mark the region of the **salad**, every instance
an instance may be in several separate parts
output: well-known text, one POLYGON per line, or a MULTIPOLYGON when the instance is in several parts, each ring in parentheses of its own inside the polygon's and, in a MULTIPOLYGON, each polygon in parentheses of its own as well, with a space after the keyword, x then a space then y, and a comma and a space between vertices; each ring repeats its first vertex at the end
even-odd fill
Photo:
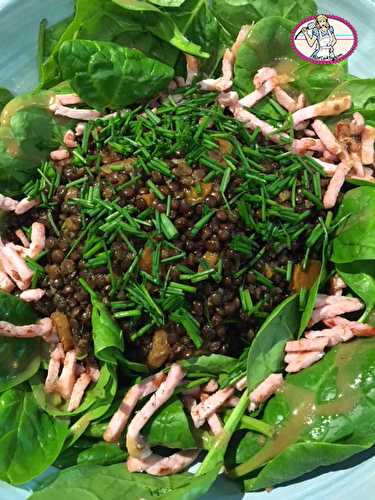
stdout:
POLYGON ((0 88, 0 431, 0 479, 16 485, 25 483, 54 467, 32 494, 32 500, 103 498, 190 500, 203 496, 221 473, 248 492, 277 486, 322 466, 337 463, 375 444, 375 289, 373 227, 375 216, 375 82, 350 75, 346 62, 320 66, 300 60, 290 47, 290 31, 302 17, 317 14, 314 1, 250 1, 242 5, 228 0, 121 0, 76 0, 73 15, 51 27, 42 19, 39 34, 39 87, 29 94, 15 96, 0 88))

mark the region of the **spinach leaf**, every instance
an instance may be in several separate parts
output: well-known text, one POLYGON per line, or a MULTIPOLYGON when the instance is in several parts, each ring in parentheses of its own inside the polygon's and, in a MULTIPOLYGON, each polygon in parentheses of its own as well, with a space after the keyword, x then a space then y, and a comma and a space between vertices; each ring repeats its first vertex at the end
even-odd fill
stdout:
POLYGON ((320 65, 312 64, 307 62, 299 64, 296 68, 294 74, 295 81, 291 83, 291 86, 304 93, 310 103, 320 102, 328 97, 332 90, 340 84, 347 78, 348 70, 348 65, 346 61, 337 64, 325 65, 320 65))
POLYGON ((290 340, 296 337, 300 321, 299 300, 298 295, 293 295, 285 300, 277 306, 262 325, 250 347, 247 362, 247 368, 248 390, 251 391, 268 376, 272 373, 277 372, 281 370, 285 343, 290 340))
POLYGON ((151 500, 157 499, 162 500, 171 500, 175 498, 181 500, 191 500, 196 499, 206 492, 216 477, 212 472, 200 477, 195 477, 191 474, 185 473, 171 476, 155 477, 145 474, 137 474, 129 473, 123 464, 104 466, 90 464, 72 467, 61 472, 44 488, 33 493, 29 500, 66 500, 98 500, 102 498, 109 500, 118 500, 120 492, 131 492, 132 498, 151 500), (173 492, 179 493, 185 489, 184 495, 174 497, 173 492))
POLYGON ((5 105, 14 97, 12 93, 7 89, 3 87, 0 87, 0 112, 1 112, 5 105))
POLYGON ((209 59, 199 61, 199 72, 204 76, 209 76, 213 74, 223 54, 225 47, 230 46, 231 42, 231 38, 229 34, 218 21, 212 12, 208 4, 207 0, 185 0, 184 4, 179 8, 169 10, 176 24, 184 35, 197 44, 206 52, 210 54, 209 59))
POLYGON ((43 63, 51 54, 55 45, 56 45, 66 29, 72 21, 73 17, 74 16, 70 16, 62 20, 49 27, 47 19, 42 19, 39 26, 38 43, 38 60, 39 76, 41 80, 43 76, 43 63))
POLYGON ((98 42, 79 40, 64 42, 59 51, 59 63, 63 78, 69 80, 72 87, 86 103, 98 109, 120 109, 130 104, 154 95, 159 91, 165 88, 174 75, 173 69, 163 63, 147 57, 138 50, 124 48, 116 44, 105 42, 98 42))
POLYGON ((213 376, 231 372, 231 371, 238 361, 236 358, 218 354, 213 354, 209 355, 204 355, 188 359, 182 360, 180 364, 186 372, 187 377, 206 376, 213 376))
POLYGON ((20 484, 28 481, 42 473, 53 463, 60 453, 68 431, 67 422, 51 417, 40 410, 34 399, 32 393, 24 388, 20 387, 5 391, 0 397, 0 479, 5 480, 13 484, 20 484))
POLYGON ((219 20, 232 35, 235 38, 242 25, 258 21, 269 16, 279 16, 298 23, 302 18, 316 14, 317 9, 315 1, 311 0, 296 0, 292 1, 288 0, 279 0, 276 2, 273 0, 213 0, 212 5, 213 11, 215 15, 219 20))
POLYGON ((43 382, 40 374, 36 374, 30 381, 31 388, 36 401, 42 410, 46 411, 50 416, 74 416, 79 415, 91 408, 95 403, 104 399, 104 402, 107 402, 107 389, 113 385, 113 374, 111 369, 105 364, 101 368, 98 381, 86 391, 83 401, 77 409, 72 412, 67 410, 68 403, 62 402, 59 397, 56 402, 56 397, 53 393, 52 395, 46 393, 44 389, 44 382, 43 382))
POLYGON ((364 318, 368 316, 375 306, 375 267, 373 261, 358 261, 347 264, 339 264, 335 267, 340 276, 349 287, 363 300, 366 305, 366 310, 364 314, 364 318))
POLYGON ((290 44, 290 33, 294 25, 293 21, 280 17, 267 17, 256 23, 252 29, 246 41, 241 45, 236 59, 234 71, 235 76, 234 85, 241 93, 245 94, 253 89, 252 78, 258 69, 264 66, 273 65, 278 58, 287 58, 291 60, 296 60, 296 55, 293 51, 290 44))
MULTIPOLYGON (((40 359, 41 343, 39 339, 21 339, 0 337, 0 393, 22 383, 32 377, 38 371, 40 364, 40 359)), ((31 306, 12 295, 0 291, 0 321, 7 321, 17 325, 33 324, 38 318, 31 306)))
MULTIPOLYGON (((62 469, 76 465, 77 465, 77 459, 79 454, 83 451, 92 447, 93 445, 93 441, 84 437, 82 437, 70 447, 63 450, 58 457, 52 466, 62 469)), ((42 480, 43 485, 45 480, 42 480)))
POLYGON ((160 445, 169 448, 180 448, 184 449, 195 448, 197 444, 191 431, 188 419, 184 411, 182 403, 179 399, 175 398, 162 407, 154 416, 145 429, 145 435, 150 446, 156 446, 160 445))
POLYGON ((281 483, 293 479, 322 465, 328 465, 342 460, 373 445, 375 441, 375 427, 374 423, 375 407, 373 396, 375 380, 373 376, 375 365, 375 339, 357 339, 352 342, 339 345, 329 351, 321 361, 297 374, 289 375, 281 391, 266 405, 263 418, 265 422, 276 426, 276 433, 256 451, 256 445, 251 438, 247 438, 249 446, 255 452, 251 457, 243 447, 241 455, 246 461, 234 469, 232 476, 237 477, 246 475, 245 486, 246 490, 251 491, 281 483))
POLYGON ((174 21, 173 16, 159 9, 154 5, 142 0, 113 0, 114 3, 130 12, 137 13, 136 16, 142 15, 142 23, 151 33, 174 46, 184 52, 199 57, 208 58, 209 54, 203 51, 200 46, 188 40, 180 30, 174 21))
POLYGON ((331 259, 334 263, 339 264, 365 260, 375 260, 375 191, 373 187, 363 186, 348 191, 344 196, 337 215, 338 220, 345 218, 344 222, 340 226, 333 241, 333 249, 331 259))
POLYGON ((366 119, 375 119, 375 79, 361 79, 353 78, 345 81, 332 90, 332 96, 340 96, 350 94, 352 98, 352 108, 348 112, 351 117, 354 111, 360 111, 366 119))
POLYGON ((111 465, 117 463, 126 461, 126 453, 122 450, 117 445, 112 443, 101 442, 92 445, 92 446, 80 452, 77 457, 77 464, 111 465))
POLYGON ((187 0, 149 0, 149 2, 155 5, 157 5, 161 7, 167 7, 165 8, 172 7, 179 7, 187 0))

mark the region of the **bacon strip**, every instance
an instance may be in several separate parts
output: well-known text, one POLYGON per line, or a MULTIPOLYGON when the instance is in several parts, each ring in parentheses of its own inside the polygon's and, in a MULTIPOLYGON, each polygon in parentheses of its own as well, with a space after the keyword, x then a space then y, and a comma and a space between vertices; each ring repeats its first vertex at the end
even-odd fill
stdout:
POLYGON ((332 295, 334 295, 341 296, 343 291, 347 286, 346 284, 338 274, 336 274, 331 278, 330 283, 330 291, 332 295))
POLYGON ((0 210, 7 211, 15 211, 16 208, 18 204, 18 201, 13 199, 14 198, 7 197, 1 194, 0 195, 0 210))
POLYGON ((81 121, 86 121, 98 119, 102 115, 98 111, 90 109, 84 109, 70 108, 60 104, 56 103, 49 106, 49 109, 54 112, 54 114, 58 116, 62 116, 81 121))
POLYGON ((30 244, 29 241, 26 236, 23 230, 21 229, 17 229, 15 232, 16 235, 22 243, 25 248, 29 248, 30 244))
POLYGON ((207 423, 210 428, 210 429, 215 436, 220 434, 221 433, 223 429, 223 425, 221 420, 217 413, 214 413, 207 417, 207 423))
POLYGON ((75 93, 71 93, 69 94, 58 94, 56 95, 56 99, 60 104, 64 106, 67 105, 72 105, 79 104, 83 102, 81 98, 76 94, 75 93))
POLYGON ((322 338, 327 340, 327 346, 332 347, 342 342, 346 342, 355 336, 349 328, 342 325, 338 325, 328 329, 318 330, 314 330, 305 332, 305 337, 308 339, 322 339, 322 338))
POLYGON ((50 153, 50 158, 54 161, 59 161, 67 159, 70 157, 70 152, 63 148, 58 148, 60 149, 55 150, 50 153))
POLYGON ((263 85, 259 88, 257 88, 249 94, 244 97, 240 99, 239 104, 244 107, 249 108, 253 107, 256 103, 260 101, 267 95, 272 92, 272 91, 277 85, 276 79, 271 79, 265 81, 263 85))
POLYGON ((28 198, 25 198, 18 202, 15 212, 16 215, 20 215, 25 213, 31 209, 39 204, 39 200, 33 199, 29 200, 28 198))
POLYGON ((160 372, 147 378, 140 383, 130 388, 126 394, 119 408, 112 417, 102 438, 107 442, 116 442, 119 440, 122 433, 125 428, 128 421, 137 404, 140 399, 149 395, 156 391, 165 380, 166 376, 164 373, 160 372))
POLYGON ((40 300, 45 294, 45 290, 38 288, 40 289, 31 289, 23 291, 20 295, 20 299, 26 302, 35 302, 40 300))
POLYGON ((361 149, 361 157, 363 165, 370 165, 374 163, 374 152, 375 132, 375 128, 370 126, 365 126, 361 135, 361 143, 362 141, 361 149))
POLYGON ((148 421, 157 410, 161 406, 171 397, 175 389, 180 383, 184 377, 184 373, 180 365, 174 363, 171 367, 166 379, 139 412, 135 416, 129 424, 126 439, 126 445, 130 456, 142 459, 152 454, 151 450, 140 433, 141 430, 148 421))
POLYGON ((238 104, 233 110, 234 117, 245 124, 245 126, 253 130, 259 128, 263 135, 267 136, 268 139, 276 143, 280 143, 283 139, 288 141, 289 139, 288 135, 283 133, 277 133, 275 128, 271 125, 264 121, 258 118, 253 114, 246 110, 238 104))
POLYGON ((197 428, 201 427, 209 416, 218 411, 221 406, 225 403, 227 399, 233 395, 235 389, 232 387, 227 387, 227 388, 219 390, 203 401, 198 404, 192 409, 191 414, 192 419, 195 426, 197 428))
POLYGON ((292 114, 294 127, 303 121, 311 119, 320 116, 336 116, 351 108, 351 96, 345 96, 343 97, 334 99, 321 102, 301 109, 292 114))
POLYGON ((361 301, 357 298, 334 296, 337 298, 342 300, 335 303, 325 305, 321 307, 316 308, 313 312, 309 325, 311 326, 321 321, 343 314, 360 310, 364 307, 361 301))
POLYGON ((215 379, 212 379, 207 382, 202 388, 202 390, 207 393, 212 393, 216 392, 219 388, 219 384, 218 383, 215 379))
POLYGON ((276 99, 278 103, 288 111, 288 112, 293 113, 297 110, 297 104, 295 100, 284 90, 279 86, 276 86, 273 91, 276 99))
POLYGON ((63 141, 66 147, 70 148, 74 148, 77 146, 77 142, 75 140, 75 135, 73 131, 71 130, 67 130, 64 136, 63 141))
POLYGON ((245 42, 252 29, 252 25, 243 25, 240 30, 236 38, 236 39, 231 48, 231 50, 235 58, 237 57, 238 51, 243 43, 245 42))
POLYGON ((23 259, 10 245, 5 245, 5 246, 0 243, 0 250, 2 255, 5 256, 5 261, 3 262, 0 255, 1 262, 5 271, 16 283, 18 287, 22 290, 26 290, 30 285, 33 274, 23 259))
POLYGON ((83 372, 79 377, 75 383, 72 390, 67 410, 69 411, 73 411, 79 407, 80 405, 86 389, 91 382, 91 377, 87 372, 83 372))
POLYGON ((45 246, 46 239, 45 234, 45 226, 40 223, 36 222, 32 224, 31 231, 31 241, 30 248, 28 252, 30 258, 35 258, 44 250, 45 246))
POLYGON ((360 135, 363 131, 365 126, 365 122, 364 118, 359 112, 355 112, 352 119, 350 123, 350 133, 353 135, 360 135))
POLYGON ((271 79, 277 77, 277 72, 274 68, 270 67, 261 67, 256 73, 253 79, 253 84, 256 89, 260 89, 266 81, 271 79))
POLYGON ((61 343, 60 342, 52 352, 50 356, 50 360, 49 363, 47 376, 45 382, 44 388, 47 393, 53 393, 55 389, 55 386, 58 380, 61 365, 64 361, 65 357, 65 354, 61 343))
POLYGON ((76 354, 75 349, 67 352, 65 356, 63 369, 59 379, 55 385, 55 391, 59 393, 66 401, 71 397, 72 393, 76 380, 76 371, 77 365, 76 358, 76 354))
POLYGON ((198 457, 199 450, 191 449, 189 450, 181 450, 168 457, 161 457, 158 455, 154 454, 144 459, 140 459, 130 456, 127 461, 127 467, 129 472, 146 472, 151 475, 160 476, 175 474, 184 470, 198 457))
POLYGON ((287 342, 285 348, 285 352, 290 352, 311 351, 323 351, 328 344, 328 340, 323 338, 311 339, 306 338, 306 339, 303 338, 299 340, 287 342))
POLYGON ((274 373, 270 375, 261 383, 250 393, 250 400, 249 411, 251 412, 255 410, 259 405, 267 400, 282 386, 283 382, 283 375, 278 373, 274 373))
POLYGON ((323 204, 326 209, 332 208, 336 205, 337 198, 344 183, 347 175, 350 171, 352 167, 352 162, 341 161, 337 167, 331 179, 323 198, 323 204))
POLYGON ((320 351, 305 351, 307 352, 290 353, 286 355, 284 359, 288 366, 285 368, 286 372, 291 373, 295 373, 301 370, 310 366, 314 363, 318 361, 324 356, 324 352, 320 351))
POLYGON ((375 329, 373 326, 355 321, 351 321, 338 316, 324 320, 324 323, 328 326, 333 328, 339 326, 350 329, 353 335, 358 336, 371 336, 375 335, 375 329))
MULTIPOLYGON (((15 286, 13 282, 4 271, 0 270, 0 290, 10 293, 11 292, 14 290, 15 286)), ((0 268, 1 270, 1 266, 0 264, 0 268)))
MULTIPOLYGON (((19 274, 15 268, 4 253, 5 248, 0 239, 0 266, 2 271, 7 277, 11 278, 20 290, 24 290, 28 288, 27 284, 23 282, 19 274)), ((4 285, 8 284, 10 286, 8 282, 4 278, 4 285)))
POLYGON ((235 389, 241 392, 246 388, 247 384, 247 378, 248 377, 244 376, 235 383, 235 389))
POLYGON ((52 331, 52 322, 50 318, 43 318, 35 324, 20 326, 15 325, 11 323, 4 321, 0 321, 0 336, 20 338, 24 338, 43 337, 49 335, 52 331))
POLYGON ((294 154, 305 155, 308 150, 313 151, 324 152, 325 148, 323 144, 320 139, 306 137, 299 139, 294 139, 292 145, 292 151, 294 154))
POLYGON ((342 147, 334 135, 329 128, 323 121, 317 119, 312 123, 312 127, 323 144, 328 151, 334 155, 339 155, 342 151, 342 147))

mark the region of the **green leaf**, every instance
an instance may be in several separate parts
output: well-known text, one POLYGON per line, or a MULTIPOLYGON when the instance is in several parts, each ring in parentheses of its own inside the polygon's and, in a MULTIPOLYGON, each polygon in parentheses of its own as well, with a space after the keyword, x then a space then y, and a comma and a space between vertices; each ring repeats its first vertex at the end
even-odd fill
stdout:
POLYGON ((204 355, 187 359, 181 361, 181 365, 186 372, 187 377, 191 376, 193 377, 198 375, 201 376, 208 375, 206 376, 218 375, 230 372, 238 360, 232 357, 218 354, 213 354, 209 355, 204 355))
POLYGON ((271 16, 279 16, 294 21, 294 24, 300 21, 305 17, 315 15, 317 11, 316 3, 312 0, 279 0, 276 2, 273 0, 213 0, 212 5, 213 12, 218 19, 232 35, 235 39, 241 26, 259 21, 263 18, 271 16))
POLYGON ((346 78, 348 74, 348 65, 346 61, 336 64, 320 65, 312 64, 307 62, 299 64, 296 68, 294 75, 295 81, 291 83, 292 86, 304 93, 310 103, 314 103, 322 101, 326 99, 335 87, 342 83, 346 78))
POLYGON ((143 26, 146 26, 148 31, 182 51, 198 57, 208 58, 209 54, 205 52, 196 44, 188 40, 175 23, 172 16, 167 13, 162 11, 152 4, 142 0, 113 0, 114 3, 131 12, 141 13, 143 26))
POLYGON ((348 191, 344 196, 337 215, 337 220, 344 218, 346 219, 340 226, 333 241, 333 248, 331 260, 337 264, 366 260, 375 260, 375 191, 373 187, 363 186, 348 191))
POLYGON ((241 453, 236 456, 245 460, 230 474, 234 477, 246 475, 245 488, 252 491, 291 480, 322 465, 336 463, 375 444, 375 407, 373 395, 375 387, 375 380, 373 376, 375 364, 375 339, 357 339, 352 342, 341 344, 330 350, 322 360, 297 374, 288 375, 283 387, 267 404, 264 411, 263 421, 276 427, 274 436, 266 441, 257 445, 251 437, 246 438, 248 443, 241 446, 241 453))
POLYGON ((59 63, 64 79, 69 80, 72 87, 86 103, 98 109, 120 109, 130 104, 154 95, 159 91, 165 88, 172 78, 174 73, 172 68, 158 61, 147 57, 139 51, 132 49, 124 48, 112 43, 76 40, 63 43, 59 52, 59 63))
POLYGON ((0 113, 2 110, 9 101, 14 97, 12 93, 7 89, 3 87, 0 87, 0 113))
POLYGON ((160 445, 169 448, 177 448, 188 449, 198 447, 190 428, 188 419, 186 415, 181 401, 176 398, 165 405, 157 412, 145 429, 145 435, 150 446, 156 446, 160 445))
POLYGON ((268 376, 273 373, 281 371, 285 344, 289 340, 291 340, 296 337, 300 321, 299 303, 299 299, 297 295, 293 295, 285 300, 277 306, 262 325, 250 347, 247 363, 247 368, 248 390, 251 391, 268 376))
POLYGON ((0 478, 13 484, 22 484, 32 479, 42 473, 53 463, 60 453, 68 432, 67 422, 53 418, 40 410, 33 397, 32 393, 22 388, 14 388, 1 394, 0 401, 0 478))
POLYGON ((334 96, 340 96, 350 94, 352 98, 352 108, 348 112, 351 117, 354 111, 360 111, 366 119, 375 119, 375 79, 364 79, 354 78, 346 81, 334 88, 331 95, 334 96))
POLYGON ((88 448, 80 452, 77 457, 77 464, 111 465, 117 463, 126 461, 126 454, 118 445, 111 443, 101 442, 95 444, 88 448))
POLYGON ((133 499, 157 500, 193 500, 198 498, 206 492, 216 477, 216 474, 212 472, 200 477, 195 477, 191 474, 184 473, 172 476, 154 477, 150 475, 129 473, 122 463, 110 466, 88 465, 80 465, 62 471, 44 488, 31 495, 30 500, 63 500, 67 499, 74 500, 118 500, 120 492, 130 492, 133 499))
MULTIPOLYGON (((39 339, 21 339, 0 337, 0 393, 22 383, 32 377, 38 371, 40 364, 40 359, 41 343, 39 339)), ((0 321, 6 321, 18 325, 23 325, 35 323, 38 318, 36 314, 30 305, 22 301, 15 296, 0 291, 0 321)))
POLYGON ((365 318, 375 308, 375 267, 373 261, 358 261, 356 262, 352 262, 348 264, 339 264, 335 267, 340 276, 353 292, 360 297, 366 305, 365 318))

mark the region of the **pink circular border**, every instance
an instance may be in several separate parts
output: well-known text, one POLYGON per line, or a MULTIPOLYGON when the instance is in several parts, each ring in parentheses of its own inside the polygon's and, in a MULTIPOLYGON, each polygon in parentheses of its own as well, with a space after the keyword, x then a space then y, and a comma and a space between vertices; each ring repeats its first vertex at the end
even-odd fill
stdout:
POLYGON ((342 17, 330 14, 324 14, 329 18, 337 20, 343 23, 348 26, 351 30, 353 34, 354 38, 354 42, 352 47, 348 53, 338 58, 333 61, 317 61, 304 55, 298 50, 295 44, 294 37, 296 32, 302 25, 308 21, 316 19, 316 16, 309 16, 305 18, 296 25, 291 32, 290 39, 291 46, 293 51, 302 59, 313 64, 323 65, 324 64, 336 64, 345 60, 349 58, 357 48, 358 44, 358 35, 356 30, 352 24, 348 21, 342 17))

